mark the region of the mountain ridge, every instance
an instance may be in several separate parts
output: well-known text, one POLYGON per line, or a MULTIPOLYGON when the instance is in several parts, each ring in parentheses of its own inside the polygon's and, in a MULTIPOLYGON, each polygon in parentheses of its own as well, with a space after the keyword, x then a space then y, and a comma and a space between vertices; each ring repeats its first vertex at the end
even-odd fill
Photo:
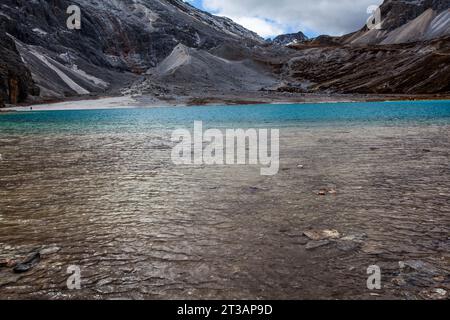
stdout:
POLYGON ((88 0, 2 0, 0 16, 0 35, 6 45, 0 48, 0 104, 62 100, 68 97, 129 94, 148 95, 170 99, 179 95, 194 96, 221 91, 236 95, 248 92, 287 92, 291 94, 318 93, 436 93, 449 92, 446 73, 450 64, 448 57, 449 12, 450 0, 386 0, 381 7, 384 30, 370 30, 366 27, 353 33, 340 37, 321 36, 313 39, 303 39, 303 33, 280 36, 275 42, 268 43, 254 33, 226 18, 214 16, 179 0, 118 0, 103 2, 88 0), (78 4, 82 10, 82 30, 68 30, 66 26, 68 4, 78 4), (182 51, 186 58, 168 74, 161 71, 163 65, 182 51), (395 68, 390 71, 391 77, 386 77, 382 64, 395 68), (420 63, 428 63, 430 70, 422 68, 420 63), (375 70, 369 68, 375 62, 375 70))
MULTIPOLYGON (((21 58, 26 64, 41 90, 40 99, 60 99, 66 96, 90 93, 94 94, 104 92, 105 88, 89 80, 94 76, 110 84, 112 89, 117 88, 131 81, 151 67, 155 66, 170 54, 175 46, 182 43, 190 47, 210 49, 224 42, 233 42, 240 45, 252 45, 265 42, 259 36, 226 18, 217 17, 197 9, 182 1, 176 0, 118 0, 103 2, 84 0, 69 1, 65 0, 36 0, 32 1, 14 0, 3 0, 1 7, 0 24, 0 33, 9 35, 16 43, 21 58), (68 30, 66 26, 67 15, 66 10, 70 5, 78 5, 81 9, 81 30, 68 30), (90 76, 80 82, 80 77, 67 70, 77 68, 90 76), (84 84, 87 88, 74 90, 73 82, 78 82, 80 87, 84 84), (62 72, 66 75, 61 79, 62 72)), ((1 89, 4 102, 25 101, 21 95, 11 100, 9 86, 5 86, 1 89)), ((5 75, 3 82, 8 82, 5 75)))

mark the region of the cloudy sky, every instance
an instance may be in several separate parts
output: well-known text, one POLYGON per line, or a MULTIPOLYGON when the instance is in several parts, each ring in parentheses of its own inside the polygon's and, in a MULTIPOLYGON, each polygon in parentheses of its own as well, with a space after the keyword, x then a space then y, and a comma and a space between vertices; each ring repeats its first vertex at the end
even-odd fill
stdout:
POLYGON ((367 8, 372 5, 378 5, 382 3, 382 0, 187 0, 192 4, 197 7, 217 15, 228 17, 265 38, 275 36, 280 34, 301 31, 311 37, 323 34, 336 35, 340 35, 357 30, 363 26, 368 18, 367 8))

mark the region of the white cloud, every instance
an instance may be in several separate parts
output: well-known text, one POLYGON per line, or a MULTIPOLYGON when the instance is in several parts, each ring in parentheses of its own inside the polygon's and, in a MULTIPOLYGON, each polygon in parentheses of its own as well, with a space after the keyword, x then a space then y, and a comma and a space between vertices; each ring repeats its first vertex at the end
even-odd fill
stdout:
POLYGON ((283 33, 295 31, 306 31, 307 33, 320 34, 339 35, 358 30, 363 26, 368 17, 367 10, 368 6, 381 4, 383 0, 202 0, 204 7, 215 14, 229 17, 247 28, 256 32, 265 37, 277 35, 283 33))
POLYGON ((232 19, 237 23, 243 26, 248 29, 253 31, 257 33, 262 37, 266 38, 284 33, 285 30, 283 26, 271 21, 268 21, 262 18, 257 17, 245 16, 228 16, 232 19))

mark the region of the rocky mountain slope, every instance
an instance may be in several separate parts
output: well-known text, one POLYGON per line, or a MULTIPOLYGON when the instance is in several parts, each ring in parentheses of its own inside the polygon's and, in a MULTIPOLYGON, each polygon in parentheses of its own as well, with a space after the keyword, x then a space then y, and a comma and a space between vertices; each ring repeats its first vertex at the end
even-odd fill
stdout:
POLYGON ((200 49, 189 48, 181 44, 174 49, 170 55, 159 64, 156 68, 152 68, 147 71, 147 78, 146 82, 152 85, 158 84, 161 87, 165 87, 178 95, 188 95, 199 90, 222 90, 226 92, 233 91, 256 91, 265 86, 270 86, 276 83, 276 79, 268 72, 256 64, 251 59, 237 60, 229 60, 200 49))
MULTIPOLYGON (((243 46, 262 43, 263 39, 226 18, 216 17, 196 9, 180 0, 123 0, 103 1, 81 0, 2 0, 0 7, 0 30, 9 35, 14 40, 23 59, 41 90, 40 98, 61 98, 65 96, 96 93, 121 87, 165 59, 179 43, 192 48, 209 49, 225 42, 243 46), (65 24, 69 15, 65 12, 70 5, 78 5, 81 9, 81 30, 69 30, 65 24)), ((9 65, 11 61, 0 61, 9 65)), ((9 99, 5 102, 17 102, 9 99)))
POLYGON ((432 94, 450 92, 450 37, 448 37, 421 43, 367 46, 363 45, 341 46, 337 47, 333 46, 297 47, 299 54, 289 60, 283 67, 284 77, 294 84, 283 89, 289 91, 306 83, 309 91, 319 92, 364 93, 391 94, 395 93, 416 94, 432 94))
POLYGON ((304 91, 305 85, 308 91, 319 92, 360 93, 390 94, 394 93, 417 94, 450 93, 450 0, 386 0, 381 7, 382 28, 369 30, 366 26, 358 32, 340 37, 329 37, 323 36, 303 44, 298 44, 290 47, 297 50, 298 54, 288 59, 287 63, 283 65, 283 76, 291 85, 280 88, 280 90, 295 91, 304 91))
POLYGON ((382 20, 380 29, 377 28, 370 30, 366 27, 355 33, 342 37, 341 43, 348 44, 393 44, 406 43, 429 40, 450 35, 450 0, 387 0, 380 7, 382 20))
POLYGON ((340 37, 322 36, 309 40, 301 33, 281 36, 270 43, 228 19, 214 16, 199 10, 180 0, 117 0, 105 1, 83 0, 1 0, 0 7, 0 104, 62 99, 72 96, 111 94, 141 94, 164 99, 174 99, 178 96, 204 96, 213 91, 243 96, 247 92, 287 92, 291 94, 308 92, 345 93, 449 93, 450 0, 386 0, 381 7, 383 21, 381 30, 364 28, 354 33, 340 37), (68 6, 74 4, 81 8, 81 30, 69 30, 66 25, 68 6))

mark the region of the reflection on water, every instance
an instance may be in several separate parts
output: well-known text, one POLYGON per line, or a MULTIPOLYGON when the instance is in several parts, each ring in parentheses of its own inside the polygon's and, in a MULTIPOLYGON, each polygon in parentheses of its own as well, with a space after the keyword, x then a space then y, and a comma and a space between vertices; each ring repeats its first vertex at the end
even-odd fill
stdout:
POLYGON ((383 297, 406 298, 427 298, 438 288, 449 291, 450 215, 450 102, 423 102, 412 104, 397 103, 337 105, 210 107, 187 108, 16 113, 0 115, 0 259, 23 259, 31 252, 42 251, 42 260, 29 272, 17 274, 7 267, 0 267, 0 298, 189 298, 373 298, 373 292, 366 290, 367 266, 377 264, 383 271, 383 289, 376 293, 383 297), (180 126, 191 128, 195 119, 219 127, 281 127, 280 153, 281 171, 275 177, 261 177, 258 166, 174 166, 171 161, 171 130, 180 126), (341 237, 314 249, 303 232, 311 229, 335 229, 341 237), (79 265, 82 273, 82 290, 68 291, 66 268, 71 265, 79 265), (319 196, 322 189, 337 191, 319 196), (406 261, 409 267, 400 268, 399 261, 406 261))

